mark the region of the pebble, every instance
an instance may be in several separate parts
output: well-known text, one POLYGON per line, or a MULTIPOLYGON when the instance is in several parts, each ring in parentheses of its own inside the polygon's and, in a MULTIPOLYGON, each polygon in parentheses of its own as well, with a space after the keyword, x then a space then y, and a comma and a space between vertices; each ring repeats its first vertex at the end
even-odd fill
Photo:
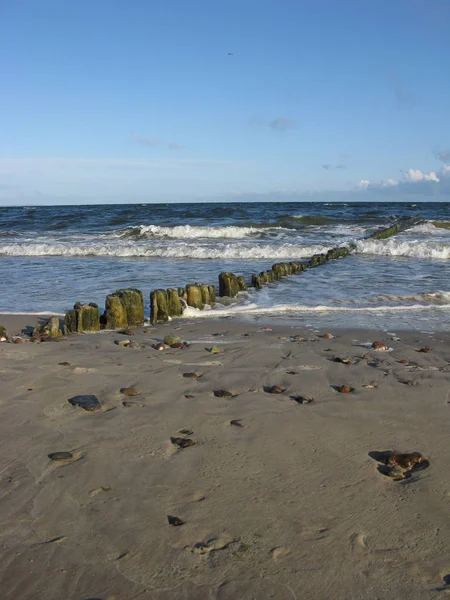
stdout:
POLYGON ((399 360, 400 364, 406 365, 409 365, 409 361, 406 359, 404 359, 400 361, 399 360))
POLYGON ((176 526, 180 526, 184 524, 184 522, 181 518, 174 516, 168 515, 167 518, 169 525, 176 526))
POLYGON ((233 396, 234 395, 230 392, 225 390, 216 390, 214 391, 213 392, 215 397, 222 398, 229 398, 233 396))
POLYGON ((241 423, 241 419, 235 419, 230 421, 230 425, 240 427, 242 428, 244 426, 241 423))
POLYGON ((376 341, 372 343, 372 348, 376 350, 387 350, 387 346, 383 342, 377 341, 376 341))
POLYGON ((131 340, 127 339, 125 340, 115 340, 114 343, 119 346, 122 347, 126 347, 130 345, 131 344, 131 340))
POLYGON ((59 461, 63 460, 72 459, 73 457, 72 453, 68 452, 60 451, 62 452, 56 452, 48 454, 48 458, 52 460, 53 461, 59 461))
POLYGON ((101 404, 95 395, 79 395, 68 399, 68 402, 73 406, 78 406, 82 408, 87 411, 93 412, 98 410, 101 408, 101 404))
POLYGON ((353 390, 354 389, 346 385, 343 385, 339 387, 338 390, 341 393, 351 393, 353 390))
POLYGON ((431 350, 431 348, 427 346, 425 347, 421 348, 417 351, 419 352, 424 353, 429 353, 431 350))
POLYGON ((214 346, 210 348, 205 348, 205 350, 212 354, 217 354, 221 352, 220 348, 216 347, 218 346, 214 346))
POLYGON ((196 372, 187 372, 182 374, 184 378, 195 379, 199 377, 196 372))
POLYGON ((292 399, 299 404, 309 404, 314 402, 314 399, 311 397, 295 396, 291 396, 291 400, 292 399))
POLYGON ((330 333, 326 333, 321 336, 321 337, 325 339, 333 339, 336 337, 332 334, 330 333))
POLYGON ((266 392, 272 394, 280 394, 284 392, 286 388, 283 388, 277 385, 273 385, 265 389, 266 392))
POLYGON ((16 338, 12 338, 14 339, 12 340, 14 344, 21 344, 25 341, 20 337, 14 337, 16 338))
POLYGON ((133 387, 124 387, 126 388, 121 388, 120 391, 123 395, 130 397, 139 395, 141 392, 137 388, 133 387))
POLYGON ((179 430, 179 433, 186 435, 193 435, 194 432, 192 430, 188 429, 183 429, 179 430))
POLYGON ((167 349, 169 347, 163 342, 161 342, 154 345, 154 348, 159 351, 163 351, 167 349))
POLYGON ((171 437, 170 440, 172 444, 176 445, 181 448, 186 448, 195 445, 195 441, 189 438, 173 437, 171 437))
POLYGON ((174 345, 175 344, 179 344, 181 343, 181 339, 178 337, 172 334, 169 334, 164 337, 164 343, 170 346, 174 345))
POLYGON ((196 397, 195 396, 191 394, 186 394, 183 396, 187 399, 191 399, 196 397))

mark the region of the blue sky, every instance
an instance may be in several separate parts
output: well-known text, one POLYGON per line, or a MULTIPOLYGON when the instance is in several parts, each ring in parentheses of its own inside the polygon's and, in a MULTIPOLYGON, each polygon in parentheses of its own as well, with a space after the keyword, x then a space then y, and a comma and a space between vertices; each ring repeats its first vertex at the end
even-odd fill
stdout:
POLYGON ((450 54, 450 0, 129 0, 80 0, 71 3, 58 0, 7 0, 0 5, 0 69, 2 76, 0 99, 0 203, 142 202, 238 199, 408 199, 450 200, 450 81, 448 61, 450 54))

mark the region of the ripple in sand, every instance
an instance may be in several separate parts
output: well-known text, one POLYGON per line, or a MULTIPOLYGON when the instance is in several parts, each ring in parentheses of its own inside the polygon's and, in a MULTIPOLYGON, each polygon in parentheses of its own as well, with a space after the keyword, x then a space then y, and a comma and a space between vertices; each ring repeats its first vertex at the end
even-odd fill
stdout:
POLYGON ((53 461, 58 461, 69 460, 73 458, 73 454, 70 452, 61 451, 59 452, 55 452, 48 454, 48 458, 52 460, 53 461))

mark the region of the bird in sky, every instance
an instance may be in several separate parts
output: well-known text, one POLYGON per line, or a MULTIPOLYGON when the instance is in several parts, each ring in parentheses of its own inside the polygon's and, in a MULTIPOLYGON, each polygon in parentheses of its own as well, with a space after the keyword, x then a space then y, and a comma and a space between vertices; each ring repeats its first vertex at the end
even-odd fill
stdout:
POLYGON ((231 51, 230 53, 229 51, 228 56, 233 56, 234 55, 231 51))

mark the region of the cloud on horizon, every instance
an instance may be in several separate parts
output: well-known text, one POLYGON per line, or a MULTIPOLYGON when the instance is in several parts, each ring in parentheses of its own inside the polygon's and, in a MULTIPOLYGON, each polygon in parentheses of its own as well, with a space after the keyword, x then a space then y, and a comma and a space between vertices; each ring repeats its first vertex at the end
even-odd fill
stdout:
POLYGON ((329 164, 322 164, 321 167, 325 170, 333 170, 335 169, 339 170, 346 169, 346 166, 342 164, 333 165, 329 164))
POLYGON ((138 143, 145 146, 154 148, 159 146, 162 147, 166 147, 172 150, 182 150, 186 148, 185 146, 175 142, 166 142, 162 140, 145 136, 142 135, 133 131, 130 136, 138 143))
POLYGON ((437 171, 424 172, 418 169, 409 168, 408 170, 404 171, 401 178, 397 180, 392 178, 376 182, 372 182, 366 179, 360 180, 356 186, 356 190, 392 194, 404 193, 411 194, 421 194, 428 196, 450 195, 450 165, 443 164, 441 168, 437 171))
POLYGON ((296 128, 296 121, 291 118, 280 117, 275 119, 269 123, 269 127, 273 130, 281 132, 287 131, 296 128))

